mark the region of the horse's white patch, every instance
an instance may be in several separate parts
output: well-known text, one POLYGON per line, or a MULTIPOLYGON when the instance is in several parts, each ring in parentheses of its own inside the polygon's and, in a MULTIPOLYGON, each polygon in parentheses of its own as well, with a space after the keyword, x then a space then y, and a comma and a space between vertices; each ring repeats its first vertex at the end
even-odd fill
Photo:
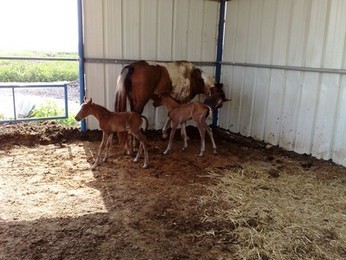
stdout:
POLYGON ((172 93, 171 94, 174 99, 181 101, 186 101, 189 97, 191 92, 190 79, 191 72, 193 68, 194 67, 192 63, 184 61, 167 63, 151 61, 146 61, 149 65, 156 66, 161 66, 167 69, 170 78, 172 83, 173 89, 172 93))

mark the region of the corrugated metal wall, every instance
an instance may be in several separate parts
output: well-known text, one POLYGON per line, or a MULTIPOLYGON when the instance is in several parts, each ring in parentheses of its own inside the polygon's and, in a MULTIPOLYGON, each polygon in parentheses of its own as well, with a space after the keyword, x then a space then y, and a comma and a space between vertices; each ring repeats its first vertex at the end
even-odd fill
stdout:
POLYGON ((227 95, 232 98, 232 102, 225 105, 221 111, 220 120, 221 127, 288 149, 301 153, 311 154, 317 158, 330 159, 346 166, 346 23, 346 1, 342 0, 233 0, 228 2, 226 23, 224 56, 223 60, 227 65, 222 66, 222 81, 227 87, 227 95))
MULTIPOLYGON (((183 59, 201 62, 215 62, 216 54, 219 4, 217 1, 201 0, 83 0, 84 26, 84 47, 85 57, 87 61, 85 65, 86 85, 86 94, 96 102, 103 105, 112 110, 114 109, 114 96, 117 77, 123 65, 119 64, 87 62, 91 59, 128 59, 139 60, 143 59, 152 60, 176 60, 183 59)), ((160 128, 166 115, 165 109, 161 108, 156 110, 149 104, 143 113, 148 117, 151 127, 160 128)), ((89 117, 87 121, 87 127, 92 129, 98 126, 96 120, 89 117)), ((202 67, 206 72, 214 73, 214 67, 202 67)))
MULTIPOLYGON (((346 0, 232 0, 227 3, 222 78, 227 95, 233 99, 221 109, 219 123, 223 128, 301 153, 311 154, 317 158, 330 159, 346 166, 346 15, 346 0)), ((86 59, 130 59, 169 60, 186 59, 192 61, 213 62, 216 58, 216 48, 219 5, 219 1, 201 0, 83 0, 85 52, 86 59)), ((85 67, 87 95, 93 98, 97 102, 113 110, 116 79, 123 65, 119 64, 87 62, 85 67)), ((149 104, 143 113, 149 118, 151 127, 158 128, 162 126, 166 111, 162 109, 156 110, 149 104)), ((87 128, 97 128, 97 122, 93 119, 88 119, 87 128)), ((213 75, 215 67, 201 67, 213 75)))

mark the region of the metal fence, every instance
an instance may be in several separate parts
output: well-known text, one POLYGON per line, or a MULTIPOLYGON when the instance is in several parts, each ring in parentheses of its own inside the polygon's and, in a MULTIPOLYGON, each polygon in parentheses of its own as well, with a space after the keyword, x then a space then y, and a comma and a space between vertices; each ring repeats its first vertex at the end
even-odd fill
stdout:
MULTIPOLYGON (((16 122, 23 121, 51 120, 54 119, 63 119, 68 118, 68 99, 67 82, 57 82, 53 83, 0 83, 0 106, 6 106, 6 110, 13 110, 13 117, 6 118, 2 119, 0 117, 0 123, 16 122), (30 90, 59 89, 59 88, 63 89, 63 97, 64 111, 62 115, 55 116, 37 117, 28 117, 22 116, 22 117, 18 115, 18 109, 19 99, 17 95, 19 94, 17 90, 30 90), (3 93, 7 88, 10 92, 9 95, 4 95, 3 93), (10 106, 12 102, 12 107, 10 106), (11 101, 8 100, 11 99, 11 101)), ((27 101, 31 101, 32 96, 22 95, 27 98, 27 101)), ((45 98, 41 96, 37 96, 41 99, 45 98)))

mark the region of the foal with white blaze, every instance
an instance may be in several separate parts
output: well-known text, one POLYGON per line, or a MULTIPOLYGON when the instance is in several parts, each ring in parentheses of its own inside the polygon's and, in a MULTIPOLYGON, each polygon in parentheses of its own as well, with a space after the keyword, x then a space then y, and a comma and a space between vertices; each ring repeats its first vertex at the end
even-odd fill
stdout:
MULTIPOLYGON (((183 150, 187 149, 187 144, 186 123, 188 120, 193 119, 199 131, 201 139, 201 146, 199 156, 202 156, 205 151, 205 132, 207 131, 208 134, 212 143, 213 153, 216 154, 216 145, 213 136, 212 131, 209 127, 206 122, 207 117, 212 111, 209 107, 200 102, 193 102, 185 104, 179 104, 168 94, 164 93, 157 96, 154 101, 153 105, 156 107, 161 105, 165 105, 169 111, 168 116, 172 122, 172 127, 167 148, 164 152, 164 154, 168 154, 172 147, 172 144, 177 127, 181 124, 182 135, 184 139, 184 145, 183 150)), ((166 128, 161 131, 165 132, 166 128)), ((167 127, 167 124, 164 125, 167 127)))
POLYGON ((103 150, 107 145, 106 154, 103 161, 107 161, 109 150, 111 145, 114 132, 126 132, 137 138, 139 140, 140 144, 137 154, 133 162, 137 162, 141 155, 143 149, 144 151, 144 161, 143 168, 147 168, 149 159, 146 145, 147 141, 144 135, 141 131, 141 127, 143 122, 141 118, 144 118, 146 122, 146 127, 148 126, 148 122, 146 118, 138 113, 132 112, 112 112, 100 105, 93 103, 91 98, 88 102, 84 96, 84 102, 81 107, 80 110, 75 117, 76 120, 79 121, 90 115, 92 115, 99 121, 99 125, 103 132, 102 142, 101 142, 96 160, 91 169, 93 170, 100 163, 103 150))

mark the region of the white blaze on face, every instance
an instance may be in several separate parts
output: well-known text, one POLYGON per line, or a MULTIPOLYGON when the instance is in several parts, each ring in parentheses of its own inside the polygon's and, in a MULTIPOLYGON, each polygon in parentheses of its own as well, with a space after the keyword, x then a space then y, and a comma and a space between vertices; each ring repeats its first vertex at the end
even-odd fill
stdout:
POLYGON ((190 79, 191 72, 193 68, 193 64, 189 62, 175 62, 167 63, 151 61, 147 61, 148 65, 158 66, 156 65, 161 66, 165 68, 167 70, 172 83, 173 89, 171 94, 173 98, 174 98, 181 101, 185 101, 189 97, 191 92, 190 79))
POLYGON ((211 91, 210 89, 214 87, 215 87, 215 83, 214 78, 210 75, 204 72, 202 72, 201 77, 203 78, 205 87, 204 92, 207 96, 210 96, 211 91))

